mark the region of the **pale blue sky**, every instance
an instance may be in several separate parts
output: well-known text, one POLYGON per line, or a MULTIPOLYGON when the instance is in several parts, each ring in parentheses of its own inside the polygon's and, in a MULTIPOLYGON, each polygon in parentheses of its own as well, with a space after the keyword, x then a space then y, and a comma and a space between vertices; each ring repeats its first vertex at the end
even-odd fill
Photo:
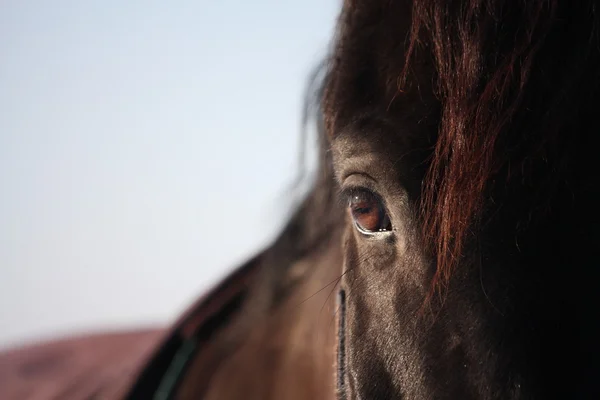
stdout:
POLYGON ((283 194, 296 172, 301 101, 307 75, 328 49, 339 6, 339 0, 277 1, 218 0, 176 1, 65 0, 47 1, 8 0, 0 2, 0 259, 0 347, 34 338, 108 327, 124 327, 172 320, 190 301, 274 236, 290 202, 283 194))

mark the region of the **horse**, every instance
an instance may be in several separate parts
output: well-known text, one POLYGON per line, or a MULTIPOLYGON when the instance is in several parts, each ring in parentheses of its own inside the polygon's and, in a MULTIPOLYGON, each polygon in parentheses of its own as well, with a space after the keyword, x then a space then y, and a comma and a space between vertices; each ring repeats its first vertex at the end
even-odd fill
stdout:
MULTIPOLYGON (((536 0, 521 2, 504 0, 344 0, 329 57, 313 78, 307 98, 306 115, 318 127, 318 168, 310 190, 276 240, 194 304, 170 329, 120 335, 122 350, 98 355, 76 374, 54 378, 55 390, 34 397, 36 380, 63 359, 61 351, 44 359, 35 348, 16 350, 0 359, 0 398, 232 399, 341 399, 600 399, 599 269, 596 250, 600 242, 600 185, 596 159, 600 139, 597 106, 600 95, 600 11, 595 0, 536 0)), ((102 338, 95 337, 76 354, 83 354, 102 338)))

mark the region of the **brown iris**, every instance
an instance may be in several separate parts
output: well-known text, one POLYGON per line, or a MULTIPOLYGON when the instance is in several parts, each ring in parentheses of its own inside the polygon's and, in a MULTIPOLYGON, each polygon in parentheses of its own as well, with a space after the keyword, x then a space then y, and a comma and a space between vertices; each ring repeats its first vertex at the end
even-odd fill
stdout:
POLYGON ((364 189, 358 189, 352 191, 349 195, 349 207, 350 213, 357 227, 362 231, 368 233, 391 231, 391 223, 384 206, 380 197, 368 190, 364 189))

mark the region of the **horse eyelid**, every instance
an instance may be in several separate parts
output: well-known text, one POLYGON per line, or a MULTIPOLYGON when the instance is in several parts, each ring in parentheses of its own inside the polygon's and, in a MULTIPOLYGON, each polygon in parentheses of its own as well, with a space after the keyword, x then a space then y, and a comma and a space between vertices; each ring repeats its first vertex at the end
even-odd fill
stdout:
POLYGON ((352 196, 358 195, 366 192, 372 195, 379 200, 385 205, 383 198, 378 192, 369 187, 356 185, 351 186, 347 187, 340 190, 340 199, 347 205, 352 196))

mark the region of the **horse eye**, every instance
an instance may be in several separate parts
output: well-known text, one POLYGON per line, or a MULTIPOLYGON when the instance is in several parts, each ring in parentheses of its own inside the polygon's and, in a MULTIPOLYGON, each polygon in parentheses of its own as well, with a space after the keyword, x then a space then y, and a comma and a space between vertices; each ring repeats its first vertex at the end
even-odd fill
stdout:
POLYGON ((349 207, 350 213, 358 229, 366 233, 384 232, 392 229, 390 220, 381 199, 373 193, 364 189, 359 189, 352 192, 349 196, 349 207))

